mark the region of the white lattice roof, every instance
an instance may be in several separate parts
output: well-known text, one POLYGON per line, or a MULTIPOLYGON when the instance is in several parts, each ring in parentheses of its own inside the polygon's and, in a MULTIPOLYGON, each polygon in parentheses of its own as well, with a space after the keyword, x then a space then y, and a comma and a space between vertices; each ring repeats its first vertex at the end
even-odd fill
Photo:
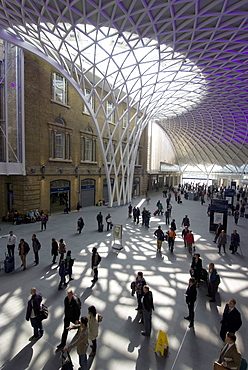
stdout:
MULTIPOLYGON (((200 0, 192 1, 182 0, 168 1, 162 0, 146 1, 134 0, 114 1, 106 0, 98 1, 76 0, 72 1, 14 0, 0 0, 0 27, 6 31, 0 33, 0 37, 8 38, 11 34, 17 40, 23 40, 54 60, 70 74, 83 90, 88 83, 94 88, 101 85, 108 90, 116 108, 121 100, 128 101, 128 109, 135 105, 139 112, 144 111, 148 118, 159 119, 174 147, 180 165, 201 163, 240 166, 247 162, 248 72, 248 8, 247 1, 221 0, 200 0), (92 75, 97 77, 92 82, 92 75)), ((138 129, 141 130, 144 124, 137 121, 138 129)))

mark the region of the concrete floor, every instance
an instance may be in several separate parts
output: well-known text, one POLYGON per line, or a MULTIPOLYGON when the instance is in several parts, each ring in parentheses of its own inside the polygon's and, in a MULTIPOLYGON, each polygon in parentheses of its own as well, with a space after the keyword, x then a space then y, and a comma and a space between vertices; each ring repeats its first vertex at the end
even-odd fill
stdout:
MULTIPOLYGON (((178 231, 174 254, 169 253, 166 241, 163 245, 162 257, 156 254, 156 239, 152 236, 159 223, 166 230, 163 216, 151 218, 151 226, 149 230, 127 219, 127 206, 112 209, 106 208, 88 207, 79 212, 50 216, 46 231, 41 233, 39 223, 15 226, 5 223, 1 223, 1 235, 6 234, 12 229, 19 239, 22 237, 31 244, 31 233, 36 233, 42 245, 39 266, 33 266, 33 251, 29 252, 27 270, 23 271, 16 250, 16 270, 8 274, 1 270, 0 301, 1 306, 0 317, 1 328, 0 333, 0 368, 6 370, 57 370, 61 365, 61 360, 55 350, 60 341, 63 328, 63 301, 66 294, 65 290, 58 291, 58 269, 51 262, 51 238, 64 238, 76 261, 73 270, 74 279, 67 288, 73 288, 82 301, 82 315, 87 315, 87 308, 93 304, 104 317, 100 325, 97 355, 88 365, 93 370, 163 370, 211 370, 213 362, 218 356, 222 343, 219 337, 220 321, 225 303, 232 297, 237 300, 237 307, 242 315, 243 324, 237 335, 237 344, 245 358, 248 349, 247 332, 248 308, 247 304, 248 288, 247 246, 248 230, 248 219, 240 219, 237 229, 241 236, 242 254, 217 255, 217 246, 212 242, 213 236, 208 230, 207 203, 203 206, 198 202, 183 200, 183 204, 179 205, 172 200, 172 215, 176 220, 178 231), (194 330, 188 328, 188 322, 183 318, 187 313, 184 294, 187 286, 191 257, 187 254, 180 236, 182 228, 180 224, 185 213, 189 215, 191 226, 196 238, 196 247, 202 258, 205 268, 211 260, 215 263, 221 277, 221 283, 216 303, 209 303, 205 284, 201 283, 198 289, 194 330), (143 337, 139 332, 144 329, 138 323, 135 298, 131 296, 130 285, 138 271, 142 271, 153 293, 155 308, 152 321, 153 327, 151 338, 143 337), (42 294, 50 312, 49 319, 44 322, 45 335, 35 343, 27 341, 33 333, 30 323, 24 320, 30 288, 34 285, 42 294), (110 232, 97 233, 96 215, 101 210, 105 217, 110 211, 114 223, 123 224, 123 242, 124 248, 120 253, 112 252, 112 236, 110 232), (95 286, 91 287, 90 263, 92 246, 97 246, 102 259, 99 271, 99 280, 95 286), (165 359, 153 353, 159 329, 166 331, 169 342, 169 353, 165 359), (85 227, 81 235, 76 234, 76 220, 80 214, 84 217, 85 227)), ((164 202, 161 193, 152 193, 149 206, 141 197, 134 200, 133 205, 145 206, 153 212, 158 199, 164 202)), ((6 248, 6 239, 0 239, 0 254, 1 268, 6 248)), ((76 350, 72 349, 71 354, 76 370, 79 366, 76 350)), ((229 236, 234 227, 233 217, 228 216, 228 232, 229 236)), ((68 341, 72 340, 74 334, 69 332, 68 341)))

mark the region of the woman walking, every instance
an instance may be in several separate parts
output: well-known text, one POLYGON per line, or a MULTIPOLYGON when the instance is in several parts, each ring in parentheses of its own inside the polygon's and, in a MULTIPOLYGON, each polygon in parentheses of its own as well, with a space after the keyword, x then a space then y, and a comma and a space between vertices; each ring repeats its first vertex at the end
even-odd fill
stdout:
POLYGON ((62 260, 64 259, 64 255, 66 252, 66 244, 64 240, 62 239, 60 239, 59 242, 59 252, 60 256, 59 265, 60 265, 62 260))
POLYGON ((52 263, 55 264, 56 262, 56 258, 58 255, 58 248, 59 248, 57 240, 54 238, 52 238, 52 243, 51 254, 53 257, 52 263))
POLYGON ((88 339, 92 341, 92 346, 91 344, 92 351, 89 356, 90 357, 91 357, 95 356, 97 347, 98 328, 99 325, 97 320, 96 315, 97 314, 95 306, 90 306, 88 309, 88 339))

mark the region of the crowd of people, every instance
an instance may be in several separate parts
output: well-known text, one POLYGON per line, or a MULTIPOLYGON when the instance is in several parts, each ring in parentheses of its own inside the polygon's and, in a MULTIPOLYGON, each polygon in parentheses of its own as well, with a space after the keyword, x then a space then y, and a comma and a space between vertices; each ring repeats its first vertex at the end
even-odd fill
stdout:
MULTIPOLYGON (((207 285, 207 294, 211 303, 216 302, 216 295, 220 281, 219 275, 213 262, 209 263, 207 271, 203 266, 203 262, 199 253, 194 250, 195 241, 191 223, 188 215, 184 216, 181 223, 182 230, 177 232, 176 220, 172 218, 171 192, 162 195, 166 198, 165 208, 160 200, 156 203, 157 211, 156 215, 161 216, 163 221, 170 230, 163 231, 160 224, 153 234, 157 240, 157 252, 161 253, 164 240, 168 242, 168 247, 171 254, 175 249, 175 242, 177 234, 181 236, 187 252, 192 258, 189 270, 191 275, 185 295, 188 315, 183 318, 189 321, 189 328, 194 328, 194 307, 197 297, 197 289, 203 280, 207 285)), ((90 340, 92 349, 90 357, 95 356, 97 347, 98 328, 101 317, 94 306, 88 307, 88 316, 81 316, 81 303, 79 298, 72 290, 68 290, 64 303, 64 328, 58 349, 66 352, 77 346, 81 369, 87 369, 87 350, 90 340), (68 333, 71 329, 77 329, 77 335, 70 345, 66 345, 68 333)), ((225 307, 221 321, 220 336, 225 343, 218 361, 214 363, 214 370, 224 367, 228 369, 236 367, 238 370, 241 363, 241 355, 237 348, 235 334, 242 325, 241 315, 237 309, 235 299, 231 298, 225 307)), ((154 310, 153 294, 142 272, 138 271, 135 281, 131 283, 131 294, 137 297, 137 310, 140 315, 140 324, 144 324, 144 329, 140 332, 144 336, 150 336, 152 327, 152 314, 154 310)), ((67 251, 65 240, 52 238, 51 252, 53 265, 59 256, 58 266, 59 282, 58 290, 63 290, 73 278, 73 266, 75 260, 72 256, 72 250, 67 251), (65 280, 68 274, 68 281, 65 280)), ((27 307, 26 320, 30 321, 34 331, 31 341, 40 339, 44 332, 42 322, 39 318, 42 296, 34 287, 30 290, 31 296, 27 307)), ((9 255, 14 255, 17 243, 23 269, 26 270, 26 257, 30 250, 28 242, 21 238, 18 244, 16 235, 11 230, 8 235, 0 236, 7 239, 7 249, 9 255)), ((139 225, 141 216, 141 225, 148 228, 152 213, 144 207, 141 213, 139 207, 128 205, 128 217, 133 220, 134 224, 139 225)), ((218 252, 227 252, 226 245, 228 240, 223 226, 220 222, 216 228, 214 242, 218 244, 218 252)), ((96 283, 98 279, 98 268, 101 258, 95 246, 91 254, 92 284, 96 283)), ((32 233, 31 240, 34 256, 34 264, 39 265, 39 251, 42 247, 36 235, 32 233)), ((230 251, 236 253, 240 244, 240 237, 235 228, 231 236, 230 251)), ((98 231, 103 231, 103 216, 100 211, 96 216, 98 231)), ((113 223, 109 212, 105 218, 107 231, 111 230, 113 223)), ((81 233, 84 226, 84 221, 81 215, 77 221, 77 231, 81 233)), ((180 205, 181 198, 178 193, 174 200, 180 205)), ((36 221, 42 221, 42 215, 36 221)))

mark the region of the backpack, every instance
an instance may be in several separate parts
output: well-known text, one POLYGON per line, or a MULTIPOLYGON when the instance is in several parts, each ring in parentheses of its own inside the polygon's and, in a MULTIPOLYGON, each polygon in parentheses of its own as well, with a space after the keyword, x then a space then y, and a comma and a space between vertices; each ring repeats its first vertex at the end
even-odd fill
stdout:
POLYGON ((219 274, 216 274, 216 278, 215 283, 217 287, 220 283, 220 278, 219 274))
POLYGON ((98 253, 98 257, 97 261, 98 265, 101 261, 101 257, 98 253))
POLYGON ((48 318, 49 314, 49 312, 48 307, 43 304, 42 304, 40 309, 39 316, 39 320, 41 321, 48 318))

